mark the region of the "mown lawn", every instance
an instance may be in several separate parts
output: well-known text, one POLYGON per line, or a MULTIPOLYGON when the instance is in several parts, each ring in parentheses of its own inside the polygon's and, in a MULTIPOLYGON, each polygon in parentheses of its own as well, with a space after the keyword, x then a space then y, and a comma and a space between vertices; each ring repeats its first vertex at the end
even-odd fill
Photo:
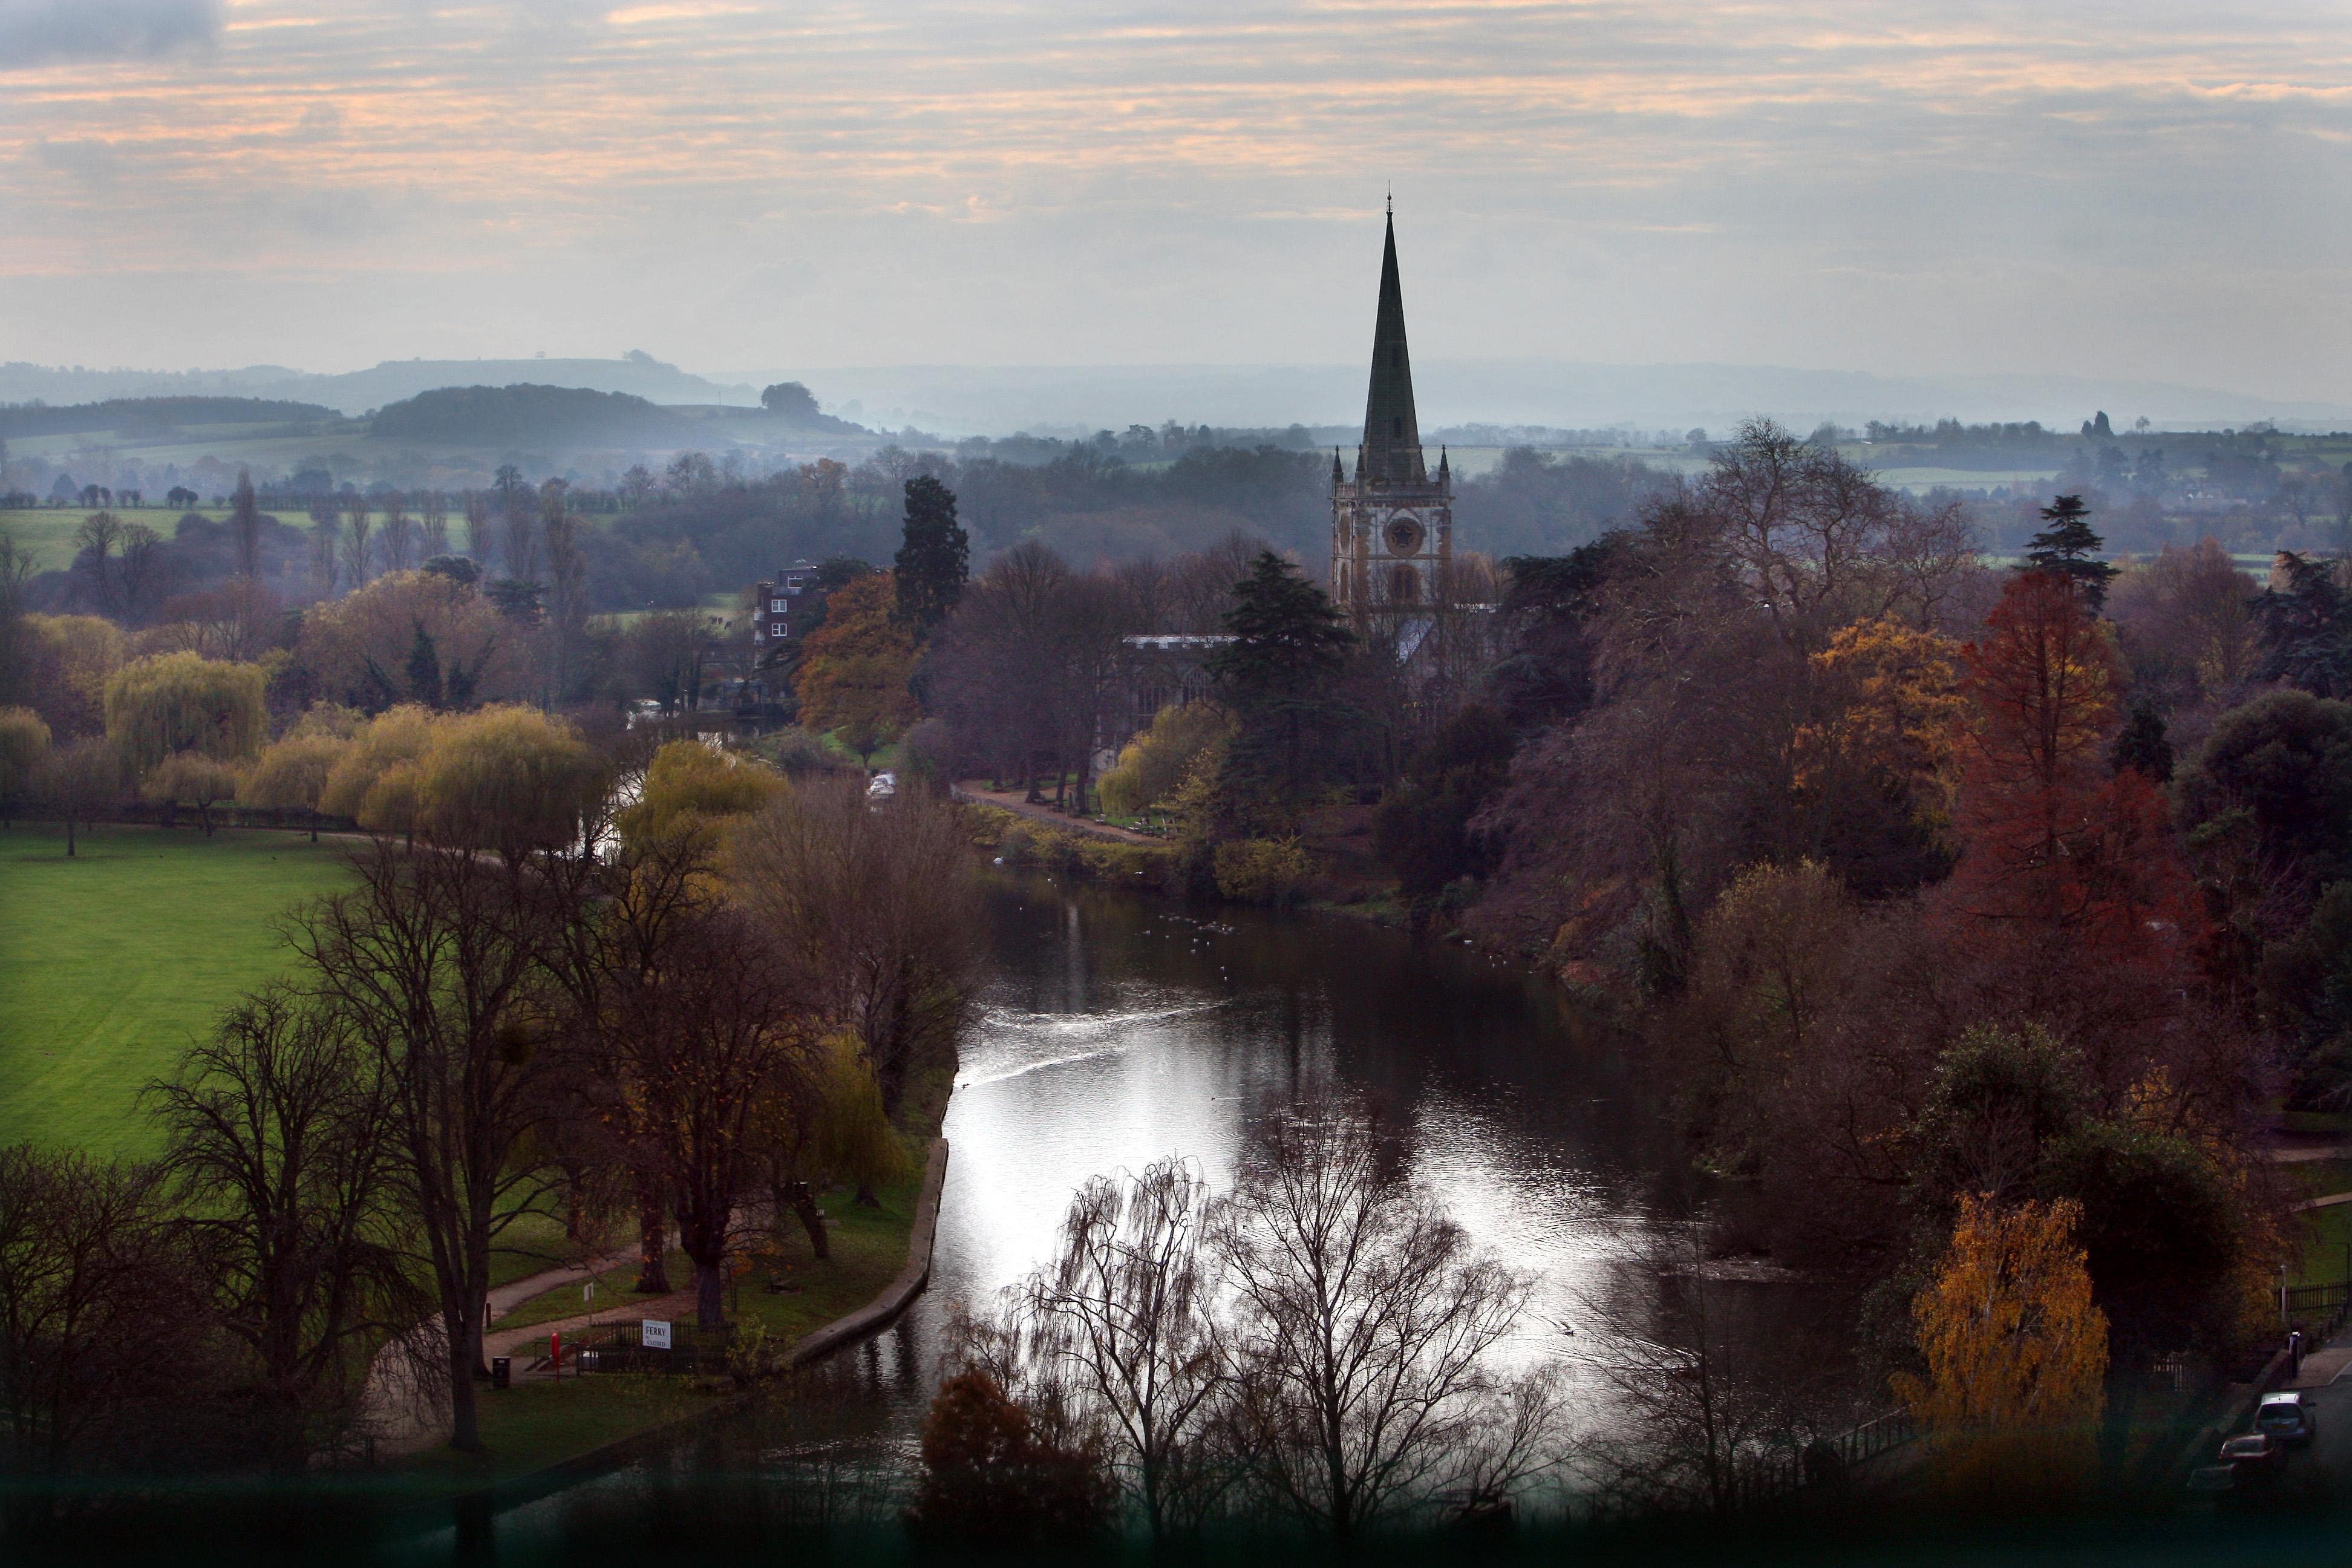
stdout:
POLYGON ((106 1155, 150 1153, 156 1141, 138 1101, 142 1085, 170 1072, 188 1041, 205 1031, 236 996, 287 969, 289 957, 274 922, 289 909, 341 883, 343 846, 274 830, 222 830, 208 839, 193 828, 106 827, 81 837, 78 857, 67 859, 61 833, 21 827, 0 833, 0 1144, 26 1141, 106 1155))

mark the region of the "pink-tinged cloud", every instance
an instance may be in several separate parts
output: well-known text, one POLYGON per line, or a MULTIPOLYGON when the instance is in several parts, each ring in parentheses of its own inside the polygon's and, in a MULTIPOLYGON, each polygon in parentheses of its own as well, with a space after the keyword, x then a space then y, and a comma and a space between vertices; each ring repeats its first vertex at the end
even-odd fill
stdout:
POLYGON ((157 363, 272 359, 332 366, 408 353, 609 351, 641 342, 691 363, 1344 360, 1361 334, 1363 225, 1391 180, 1402 203, 1417 331, 1456 352, 1644 360, 1745 357, 1892 371, 2051 369, 2103 356, 2116 371, 2342 396, 2352 352, 2351 37, 2334 6, 2273 6, 2258 16, 2183 5, 1639 4, 773 5, 738 0, 88 0, 90 7, 0 0, 0 33, 47 41, 0 58, 0 152, 17 242, 0 250, 0 357, 157 363))

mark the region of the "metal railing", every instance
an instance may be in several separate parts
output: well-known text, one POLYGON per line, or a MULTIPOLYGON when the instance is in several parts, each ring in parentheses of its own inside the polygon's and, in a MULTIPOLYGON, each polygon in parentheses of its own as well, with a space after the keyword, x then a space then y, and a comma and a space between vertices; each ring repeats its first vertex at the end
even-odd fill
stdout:
POLYGON ((1746 1458, 1737 1464, 1732 1489, 1738 1506, 1757 1506, 1795 1495, 1809 1488, 1832 1485, 1862 1463, 1915 1441, 1920 1433, 1908 1411, 1896 1408, 1841 1433, 1818 1437, 1806 1444, 1746 1458))

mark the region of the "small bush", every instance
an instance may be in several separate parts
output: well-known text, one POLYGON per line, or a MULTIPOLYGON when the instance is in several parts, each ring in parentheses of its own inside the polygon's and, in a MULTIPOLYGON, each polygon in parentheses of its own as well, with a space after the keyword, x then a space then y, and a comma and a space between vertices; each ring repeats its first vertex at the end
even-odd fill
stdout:
POLYGON ((985 1548, 1070 1543, 1102 1531, 1111 1514, 1116 1491, 1095 1454, 1053 1446, 1037 1436, 1027 1411, 1009 1398, 988 1373, 973 1371, 950 1377, 941 1384, 925 1422, 920 1439, 921 1481, 908 1521, 924 1538, 985 1548))
POLYGON ((1280 906, 1297 902, 1313 871, 1312 858, 1297 837, 1279 839, 1247 839, 1218 845, 1213 857, 1214 879, 1219 894, 1234 901, 1280 906))

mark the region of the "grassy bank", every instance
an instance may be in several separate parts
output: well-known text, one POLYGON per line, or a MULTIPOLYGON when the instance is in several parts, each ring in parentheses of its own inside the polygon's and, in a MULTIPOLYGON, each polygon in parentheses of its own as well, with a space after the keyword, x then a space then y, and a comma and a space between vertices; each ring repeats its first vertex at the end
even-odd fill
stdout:
POLYGON ((193 828, 107 827, 80 837, 77 857, 68 859, 61 833, 21 827, 0 835, 0 1142, 28 1141, 105 1156, 152 1152, 155 1138, 137 1101, 142 1085, 171 1072, 189 1040, 205 1032, 236 996, 288 969, 290 956, 275 922, 291 907, 342 884, 344 847, 277 830, 222 832, 207 839, 193 828))
MULTIPOLYGON (((401 1462, 396 1473, 424 1495, 470 1490, 541 1470, 712 1406, 734 1390, 724 1379, 598 1373, 555 1382, 533 1381, 481 1395, 484 1453, 464 1455, 438 1448, 401 1462)), ((880 1207, 859 1206, 845 1189, 825 1194, 819 1203, 828 1219, 831 1258, 817 1261, 796 1224, 773 1246, 755 1254, 729 1288, 728 1318, 740 1326, 759 1324, 779 1353, 809 1332, 866 1304, 883 1289, 903 1268, 921 1181, 919 1173, 879 1191, 880 1207), (771 1292, 768 1282, 782 1278, 787 1289, 771 1292)), ((559 1321, 581 1313, 581 1280, 572 1280, 517 1307, 495 1326, 513 1329, 559 1321)), ((631 1306, 635 1262, 599 1274, 595 1310, 603 1320, 627 1321, 639 1315, 631 1306)), ((671 1284, 685 1289, 692 1285, 691 1265, 675 1251, 667 1259, 671 1284)))
POLYGON ((1160 892, 1177 890, 1181 884, 1180 855, 1174 847, 1127 843, 1050 824, 992 805, 969 803, 962 806, 972 841, 1009 867, 1029 868, 1127 889, 1160 892))
MULTIPOLYGON (((242 994, 292 967, 278 922, 290 908, 344 883, 346 847, 287 832, 107 827, 82 838, 79 855, 66 858, 62 836, 36 828, 0 832, 0 1143, 23 1140, 107 1156, 152 1154, 158 1142, 139 1099, 145 1084, 173 1072, 184 1049, 242 994)), ((542 1468, 709 1405, 732 1386, 699 1387, 698 1379, 600 1375, 484 1394, 485 1454, 420 1454, 384 1478, 396 1491, 463 1491, 542 1468)), ((846 1190, 824 1195, 832 1257, 819 1262, 796 1224, 751 1256, 729 1289, 729 1318, 761 1327, 778 1351, 873 1299, 902 1268, 921 1181, 919 1160, 905 1180, 882 1189, 879 1208, 856 1205, 846 1190)), ((534 1212, 502 1233, 493 1264, 494 1284, 526 1277, 572 1258, 559 1215, 534 1212)), ((581 1313, 577 1279, 520 1306, 499 1326, 522 1327, 581 1313)), ((625 1319, 634 1264, 602 1277, 595 1305, 625 1319)), ((673 1255, 672 1282, 690 1287, 691 1267, 673 1255)))

